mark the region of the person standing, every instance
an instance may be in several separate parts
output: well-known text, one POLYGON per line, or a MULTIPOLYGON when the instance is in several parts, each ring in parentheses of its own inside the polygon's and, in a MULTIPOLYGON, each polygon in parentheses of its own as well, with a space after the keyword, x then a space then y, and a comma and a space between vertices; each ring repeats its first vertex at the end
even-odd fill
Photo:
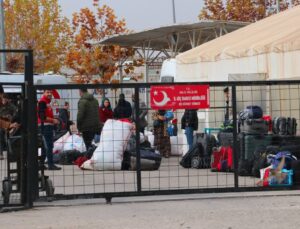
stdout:
POLYGON ((131 104, 127 101, 125 100, 125 96, 122 92, 119 96, 119 100, 117 105, 114 110, 114 118, 118 119, 127 118, 127 119, 131 118, 132 113, 132 109, 131 104))
POLYGON ((99 133, 96 134, 94 140, 97 144, 100 140, 100 136, 104 125, 106 121, 106 120, 114 118, 113 117, 113 113, 110 102, 108 98, 104 98, 102 101, 101 106, 99 108, 99 115, 100 125, 100 129, 99 133))
POLYGON ((167 120, 165 116, 166 112, 167 111, 161 110, 159 110, 154 112, 152 117, 154 122, 153 121, 154 133, 154 145, 156 148, 160 153, 160 154, 166 158, 170 157, 171 153, 171 146, 170 137, 167 132, 167 120))
POLYGON ((79 93, 81 98, 78 102, 77 124, 78 131, 79 130, 82 134, 83 140, 85 144, 87 151, 92 145, 92 141, 96 133, 99 133, 100 128, 99 113, 99 105, 98 101, 94 97, 94 96, 88 93, 87 89, 80 89, 79 93))
MULTIPOLYGON (((139 117, 139 132, 143 133, 144 135, 144 131, 146 127, 148 124, 147 119, 146 121, 146 116, 148 112, 146 104, 143 101, 139 103, 139 110, 140 108, 139 117)), ((134 94, 132 97, 133 104, 132 105, 132 119, 135 123, 137 121, 136 118, 136 105, 137 105, 135 101, 134 94)))
POLYGON ((54 129, 54 125, 58 125, 59 124, 59 120, 54 118, 53 110, 50 103, 51 103, 52 95, 52 90, 45 90, 41 98, 38 102, 38 125, 40 129, 41 133, 44 138, 46 146, 44 148, 43 146, 41 162, 43 167, 45 168, 44 166, 44 162, 47 157, 48 170, 60 170, 61 168, 56 166, 53 161, 53 149, 54 145, 53 143, 54 129))
POLYGON ((70 126, 74 124, 72 123, 74 122, 70 121, 70 117, 69 102, 66 101, 63 108, 61 108, 58 110, 59 116, 59 118, 63 121, 65 125, 65 129, 70 132, 70 126))
POLYGON ((183 117, 182 115, 181 123, 182 127, 181 128, 185 130, 185 133, 189 147, 189 151, 192 148, 193 144, 193 132, 197 130, 198 128, 198 123, 197 110, 192 110, 188 109, 186 110, 185 111, 183 117))

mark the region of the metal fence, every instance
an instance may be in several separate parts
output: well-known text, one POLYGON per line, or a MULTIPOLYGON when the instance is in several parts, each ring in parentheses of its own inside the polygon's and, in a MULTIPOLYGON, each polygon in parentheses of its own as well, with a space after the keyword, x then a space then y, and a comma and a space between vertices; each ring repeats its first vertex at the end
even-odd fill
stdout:
MULTIPOLYGON (((120 152, 114 149, 102 149, 98 146, 91 161, 86 162, 84 170, 76 165, 61 165, 62 171, 45 171, 52 180, 55 188, 55 198, 77 198, 104 197, 108 199, 119 196, 146 195, 184 193, 219 192, 265 190, 272 190, 293 188, 297 186, 258 187, 256 183, 260 180, 250 174, 243 174, 237 170, 242 160, 253 160, 242 155, 241 142, 241 133, 238 133, 238 112, 248 105, 257 105, 263 108, 264 114, 274 117, 295 117, 299 124, 299 81, 280 82, 270 81, 267 82, 212 82, 202 83, 210 85, 210 109, 198 110, 199 125, 196 134, 209 133, 217 138, 220 128, 224 122, 225 113, 228 108, 233 127, 232 139, 233 157, 233 168, 220 172, 213 171, 209 166, 198 169, 181 167, 180 162, 188 149, 186 138, 184 132, 181 128, 181 118, 184 111, 180 110, 173 111, 178 122, 178 136, 170 137, 171 145, 170 157, 162 156, 159 168, 147 167, 147 160, 138 154, 143 146, 144 136, 138 133, 139 125, 136 121, 136 131, 128 133, 123 128, 112 131, 109 140, 112 148, 116 147, 117 143, 121 141, 122 148, 132 134, 134 137, 136 156, 131 156, 130 168, 121 167, 125 159, 124 149, 120 152), (225 87, 229 88, 230 105, 226 106, 226 97, 223 92, 225 87), (114 156, 109 161, 105 161, 108 153, 114 156), (125 138, 121 139, 116 135, 117 131, 125 138), (113 163, 111 167, 103 165, 113 163), (94 165, 99 162, 101 166, 94 165)), ((80 97, 78 92, 79 88, 86 88, 100 102, 104 96, 110 100, 112 108, 115 108, 120 92, 124 93, 126 98, 132 105, 132 97, 139 101, 136 116, 142 111, 146 110, 148 124, 144 132, 145 137, 150 143, 152 148, 154 148, 153 122, 152 118, 154 110, 149 107, 149 88, 154 85, 166 85, 164 84, 123 84, 121 85, 68 85, 36 86, 36 90, 57 89, 62 96, 54 101, 58 109, 67 101, 70 105, 71 120, 76 124, 76 118, 78 110, 77 105, 80 97), (146 107, 140 107, 141 102, 146 102, 146 107)), ((272 140, 266 140, 261 146, 278 146, 283 143, 270 131, 262 135, 267 136, 272 140)), ((75 126, 71 127, 73 138, 62 139, 62 143, 69 149, 71 144, 75 144, 74 139, 79 133, 75 126)), ((298 137, 293 137, 289 140, 296 145, 300 143, 298 137)), ((79 141, 79 150, 84 151, 84 143, 79 141)), ((100 144, 107 146, 104 139, 100 144)), ((299 125, 296 130, 299 134, 299 125)), ((254 146, 253 151, 258 150, 254 146)), ((201 83, 191 83, 196 85, 201 83)))
MULTIPOLYGON (((254 152, 257 154, 288 150, 299 158, 300 132, 298 124, 295 136, 284 136, 272 133, 271 129, 253 134, 244 134, 239 121, 239 112, 249 105, 256 105, 261 107, 264 114, 273 117, 294 117, 299 124, 300 118, 300 81, 215 82, 170 83, 90 85, 33 85, 32 51, 25 51, 25 77, 24 84, 20 84, 21 123, 20 146, 19 150, 12 150, 18 158, 10 165, 8 152, 4 151, 4 159, 0 164, 0 170, 2 197, 0 197, 0 207, 11 206, 19 206, 32 207, 35 200, 43 199, 47 200, 102 197, 109 201, 114 197, 128 196, 181 194, 194 193, 258 191, 285 189, 298 189, 297 184, 286 186, 258 187, 259 178, 253 171, 255 156, 254 152), (173 119, 177 119, 178 134, 170 137, 156 133, 153 118, 156 112, 150 108, 150 86, 191 85, 209 85, 210 109, 197 110, 198 128, 194 135, 194 147, 204 154, 197 154, 190 158, 190 166, 185 166, 181 163, 189 152, 186 136, 181 127, 181 119, 185 110, 175 110, 173 119), (135 100, 134 114, 136 118, 134 124, 112 120, 104 125, 99 142, 94 138, 95 151, 86 149, 81 133, 77 127, 78 103, 80 98, 79 89, 86 89, 101 103, 104 97, 109 99, 113 112, 116 107, 121 93, 125 94, 125 99, 132 105, 135 100), (40 164, 41 154, 47 147, 38 127, 37 120, 37 102, 41 97, 44 90, 55 90, 60 95, 52 99, 51 104, 55 117, 62 119, 59 115, 67 101, 69 107, 70 121, 74 122, 70 127, 70 131, 66 132, 63 125, 56 126, 53 154, 54 161, 62 170, 43 170, 40 164), (211 156, 219 152, 221 145, 232 146, 232 158, 226 157, 221 158, 225 164, 220 164, 220 171, 211 168, 211 156), (199 149, 198 139, 203 139, 203 135, 215 139, 209 153, 203 148, 199 149), (146 120, 148 124, 140 135, 141 125, 139 116, 141 112, 146 113, 146 120), (228 143, 221 142, 220 133, 224 133, 229 125, 232 131, 228 131, 228 143), (12 170, 17 172, 17 176, 13 178, 19 186, 13 186, 7 174, 12 170), (144 151, 155 151, 148 158, 144 151), (224 127, 224 122, 228 118, 228 125, 224 127), (233 161, 230 167, 228 161, 233 161), (7 190, 10 195, 7 200, 7 190), (227 86, 228 91, 224 90, 227 86)), ((7 147, 16 145, 12 138, 7 147)), ((95 113, 88 117, 92 117, 99 114, 95 113)))

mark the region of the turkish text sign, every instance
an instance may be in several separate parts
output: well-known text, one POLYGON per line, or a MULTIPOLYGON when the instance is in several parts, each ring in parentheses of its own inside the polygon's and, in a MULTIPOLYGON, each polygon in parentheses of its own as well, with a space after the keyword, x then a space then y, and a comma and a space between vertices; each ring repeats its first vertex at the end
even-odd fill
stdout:
POLYGON ((173 85, 171 86, 152 86, 150 89, 150 104, 152 109, 159 109, 163 110, 172 109, 204 109, 209 108, 209 85, 173 85))

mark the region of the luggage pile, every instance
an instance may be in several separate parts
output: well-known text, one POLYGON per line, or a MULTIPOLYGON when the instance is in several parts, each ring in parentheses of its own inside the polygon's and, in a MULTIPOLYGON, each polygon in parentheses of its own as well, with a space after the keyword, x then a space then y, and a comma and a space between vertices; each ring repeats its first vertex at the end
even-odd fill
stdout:
MULTIPOLYGON (((237 143, 236 147, 238 159, 237 171, 240 176, 251 176, 267 180, 264 185, 276 186, 285 185, 300 184, 300 156, 300 136, 296 136, 297 128, 297 120, 292 117, 274 117, 273 119, 269 116, 263 114, 263 110, 258 106, 248 106, 239 113, 237 143), (283 154, 286 161, 284 167, 281 172, 286 174, 286 179, 278 183, 274 182, 266 172, 271 170, 271 174, 282 158, 283 154)), ((234 171, 233 154, 233 133, 222 127, 216 138, 213 134, 204 133, 195 135, 193 148, 186 153, 180 162, 180 165, 185 168, 206 169, 210 168, 214 172, 230 172, 234 171)))
MULTIPOLYGON (((272 169, 278 165, 270 159, 275 158, 279 155, 285 154, 293 156, 293 161, 300 157, 300 136, 296 136, 297 124, 296 119, 291 117, 276 117, 272 120, 270 116, 264 116, 262 109, 258 106, 247 106, 244 110, 239 113, 239 132, 237 141, 238 145, 239 160, 238 163, 238 174, 241 176, 253 176, 267 181, 268 175, 266 176, 265 170, 272 169)), ((292 183, 291 178, 293 174, 291 166, 285 166, 284 171, 290 179, 285 181, 284 185, 291 185, 292 183)), ((267 185, 277 185, 269 181, 267 185)), ((267 186, 265 181, 264 185, 267 186)))

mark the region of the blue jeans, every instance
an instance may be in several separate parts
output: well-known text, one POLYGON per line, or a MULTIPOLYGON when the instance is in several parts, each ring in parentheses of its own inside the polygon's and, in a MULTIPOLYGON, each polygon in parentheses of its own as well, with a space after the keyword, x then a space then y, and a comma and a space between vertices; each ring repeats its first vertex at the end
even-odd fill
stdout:
POLYGON ((189 150, 192 149, 193 143, 193 131, 194 131, 192 127, 186 127, 185 129, 185 133, 187 140, 187 142, 189 146, 189 150))
POLYGON ((44 161, 47 156, 47 162, 50 167, 54 165, 53 160, 53 146, 54 148, 53 140, 54 130, 54 126, 50 125, 45 125, 41 131, 42 136, 44 137, 44 141, 45 145, 46 146, 42 147, 42 159, 44 163, 44 161))

